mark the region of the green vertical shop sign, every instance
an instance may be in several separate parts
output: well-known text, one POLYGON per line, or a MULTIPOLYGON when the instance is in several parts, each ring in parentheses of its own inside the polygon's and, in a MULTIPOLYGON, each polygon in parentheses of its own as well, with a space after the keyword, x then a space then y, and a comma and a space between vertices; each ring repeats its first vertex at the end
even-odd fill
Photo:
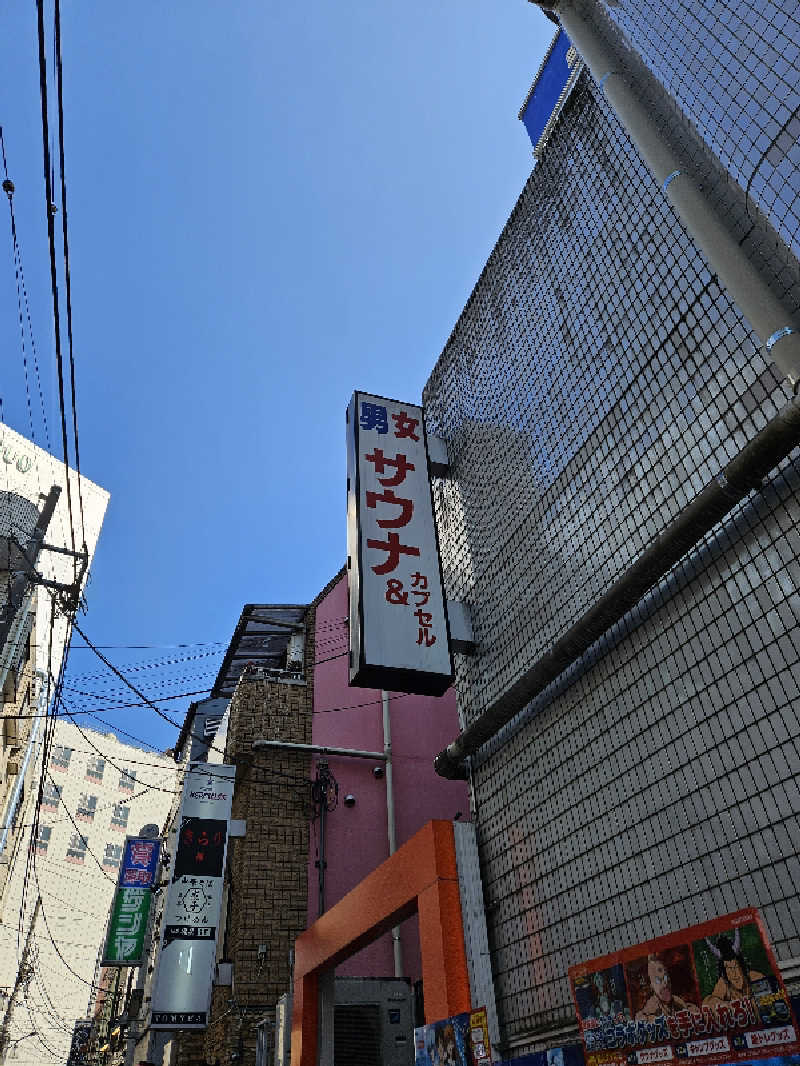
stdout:
POLYGON ((149 888, 126 887, 117 886, 102 963, 103 966, 137 966, 143 962, 145 937, 151 902, 151 892, 149 888))

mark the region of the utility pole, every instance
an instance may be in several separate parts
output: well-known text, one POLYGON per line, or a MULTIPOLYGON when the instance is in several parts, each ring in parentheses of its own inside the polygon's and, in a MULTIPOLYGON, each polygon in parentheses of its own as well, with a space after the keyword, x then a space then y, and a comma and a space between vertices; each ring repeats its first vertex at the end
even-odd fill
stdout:
MULTIPOLYGON (((22 557, 22 568, 14 571, 10 581, 7 600, 0 608, 0 654, 4 648, 32 578, 31 571, 43 545, 45 535, 61 493, 61 486, 54 485, 50 489, 39 517, 26 545, 18 549, 22 557)), ((11 543, 8 544, 9 568, 11 564, 11 543)))

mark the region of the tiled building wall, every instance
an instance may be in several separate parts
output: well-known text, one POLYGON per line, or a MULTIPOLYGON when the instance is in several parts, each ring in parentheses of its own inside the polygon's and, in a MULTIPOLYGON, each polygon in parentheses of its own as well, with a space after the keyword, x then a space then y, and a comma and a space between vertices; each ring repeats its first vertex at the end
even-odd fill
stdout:
POLYGON ((683 0, 667 7, 652 0, 624 0, 608 8, 609 15, 695 125, 707 145, 794 251, 800 255, 800 82, 797 65, 800 60, 800 13, 794 0, 683 0))
MULTIPOLYGON (((425 388, 428 429, 449 441, 453 477, 435 484, 435 495, 448 595, 471 604, 479 654, 458 665, 458 703, 469 722, 500 695, 580 617, 668 523, 767 422, 790 396, 752 334, 688 238, 588 75, 583 74, 425 388)), ((494 972, 503 1035, 517 1051, 533 1045, 533 1032, 575 1019, 566 974, 569 965, 740 906, 761 906, 780 960, 800 956, 800 826, 797 663, 800 656, 800 461, 794 457, 684 561, 629 617, 480 755, 475 770, 475 795, 494 972)))
MULTIPOLYGON (((211 1020, 203 1042, 205 1060, 227 1062, 242 1042, 246 1061, 254 1061, 257 1022, 273 1015, 278 998, 290 987, 289 955, 296 938, 306 925, 307 897, 307 866, 311 812, 310 797, 310 756, 292 751, 252 752, 255 739, 274 739, 311 744, 311 728, 314 642, 309 635, 306 642, 306 684, 289 684, 242 676, 231 702, 225 761, 237 764, 237 775, 232 818, 247 820, 247 836, 230 841, 230 899, 225 937, 226 956, 234 965, 234 987, 217 986, 213 993, 211 1020), (259 955, 259 945, 265 945, 265 953, 259 955)), ((180 1037, 179 1066, 193 1066, 200 1041, 180 1037)), ((310 610, 305 624, 311 631, 314 611, 310 610)))

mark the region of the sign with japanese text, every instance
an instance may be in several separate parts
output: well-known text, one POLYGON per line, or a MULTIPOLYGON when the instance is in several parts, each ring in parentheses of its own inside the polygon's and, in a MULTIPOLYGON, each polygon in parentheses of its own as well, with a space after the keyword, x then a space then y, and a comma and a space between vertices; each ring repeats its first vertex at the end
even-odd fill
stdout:
POLYGON ((350 685, 441 696, 452 683, 453 672, 449 632, 431 490, 423 409, 356 391, 348 409, 348 575, 350 598, 350 685))
POLYGON ((157 878, 160 855, 161 841, 144 838, 127 837, 124 847, 118 882, 121 886, 132 887, 152 888, 157 878))
POLYGON ((90 1041, 92 1030, 92 1019, 80 1019, 75 1021, 67 1062, 67 1066, 83 1066, 89 1061, 90 1041))
POLYGON ((481 1008, 426 1025, 415 1029, 415 1066, 491 1066, 492 1054, 489 1040, 486 1008, 481 1008))
POLYGON ((151 1004, 151 1029, 201 1029, 207 1026, 216 956, 216 945, 220 916, 228 832, 235 777, 235 766, 220 764, 192 763, 185 776, 181 805, 176 823, 177 835, 173 868, 162 921, 161 942, 151 1004))
POLYGON ((158 875, 161 841, 148 838, 127 837, 123 851, 102 962, 106 966, 138 966, 143 962, 145 934, 151 906, 152 890, 158 875))
POLYGON ((631 1066, 682 1061, 698 1066, 741 1062, 800 1053, 795 1016, 759 912, 749 908, 571 968, 569 975, 585 1049, 586 1066, 631 1066))
POLYGON ((118 885, 114 898, 102 965, 107 966, 137 966, 142 964, 144 957, 144 943, 152 897, 151 888, 127 887, 118 885))

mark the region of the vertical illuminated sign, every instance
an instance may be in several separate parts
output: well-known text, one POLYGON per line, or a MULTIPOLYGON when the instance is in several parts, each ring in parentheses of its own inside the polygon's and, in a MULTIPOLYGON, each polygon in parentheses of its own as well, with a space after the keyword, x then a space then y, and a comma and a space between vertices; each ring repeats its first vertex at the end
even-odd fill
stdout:
POLYGON ((177 825, 177 841, 172 874, 163 915, 160 951, 151 1004, 151 1029, 201 1029, 207 1026, 216 957, 216 946, 221 908, 227 840, 236 768, 232 765, 192 763, 186 774, 177 825))
POLYGON ((426 435, 422 408, 356 391, 348 408, 348 575, 350 598, 350 685, 441 696, 452 683, 453 673, 449 631, 431 492, 426 435))

